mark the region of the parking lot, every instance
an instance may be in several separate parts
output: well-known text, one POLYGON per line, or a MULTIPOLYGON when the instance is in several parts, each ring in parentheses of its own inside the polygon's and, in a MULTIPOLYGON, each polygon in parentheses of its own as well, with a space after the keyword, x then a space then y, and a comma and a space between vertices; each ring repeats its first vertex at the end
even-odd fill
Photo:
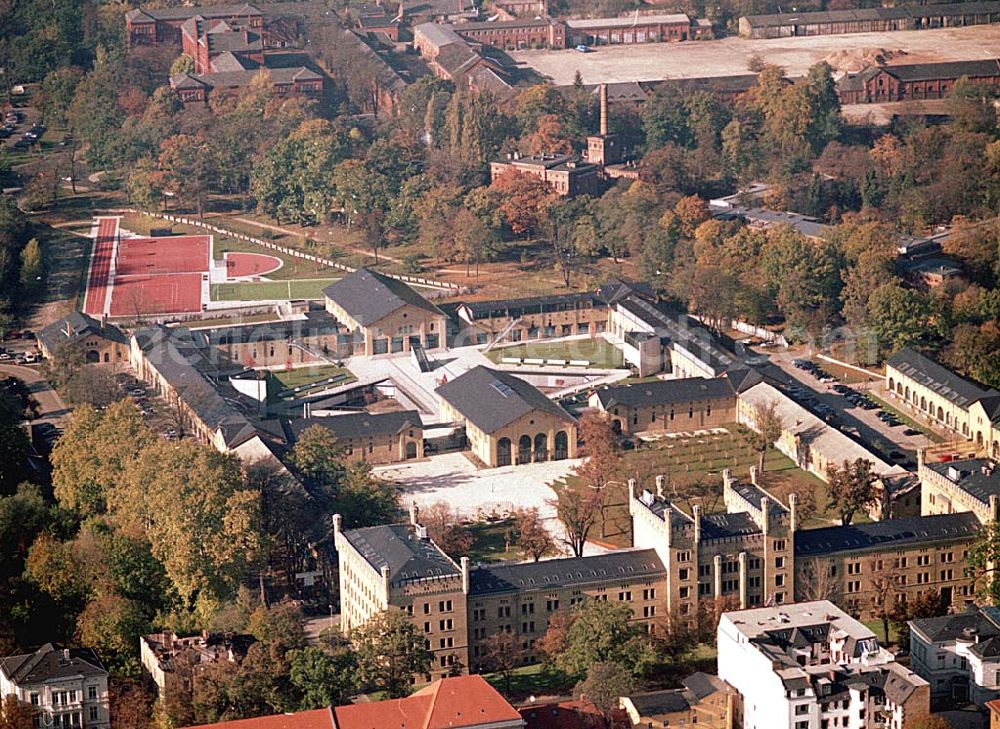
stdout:
POLYGON ((771 360, 795 381, 790 389, 791 396, 830 424, 862 440, 882 455, 887 462, 899 464, 909 469, 916 469, 916 449, 929 446, 933 442, 926 434, 895 417, 868 394, 878 394, 872 383, 856 383, 849 386, 840 382, 823 369, 823 363, 795 357, 786 353, 772 354, 771 360))
POLYGON ((586 84, 655 80, 673 78, 713 77, 748 73, 748 66, 754 55, 781 67, 792 77, 804 75, 810 66, 839 51, 869 49, 902 50, 906 52, 891 62, 900 64, 992 58, 1000 44, 1000 26, 981 25, 971 27, 876 33, 867 33, 759 40, 746 40, 735 36, 717 40, 633 45, 601 46, 588 53, 580 53, 575 50, 534 50, 514 51, 509 54, 518 64, 528 66, 557 85, 572 84, 578 70, 586 84))

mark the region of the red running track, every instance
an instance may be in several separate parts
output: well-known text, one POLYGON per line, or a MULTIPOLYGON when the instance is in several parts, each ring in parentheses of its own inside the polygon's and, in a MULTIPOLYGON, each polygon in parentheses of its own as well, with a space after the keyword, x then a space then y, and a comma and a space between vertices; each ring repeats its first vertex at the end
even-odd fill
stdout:
POLYGON ((115 240, 118 234, 119 220, 115 218, 98 218, 98 229, 91 256, 91 260, 83 309, 86 314, 99 316, 104 313, 109 291, 108 287, 113 256, 115 240))
POLYGON ((283 261, 277 257, 263 254, 239 252, 227 252, 225 256, 227 271, 227 276, 232 278, 264 275, 280 269, 283 265, 283 261))
POLYGON ((126 238, 121 241, 118 252, 116 278, 124 276, 191 273, 201 273, 209 271, 210 241, 209 236, 172 236, 160 238, 126 238))
POLYGON ((160 275, 117 276, 113 287, 110 314, 114 317, 128 317, 144 315, 169 314, 201 312, 202 308, 202 273, 177 273, 160 275))

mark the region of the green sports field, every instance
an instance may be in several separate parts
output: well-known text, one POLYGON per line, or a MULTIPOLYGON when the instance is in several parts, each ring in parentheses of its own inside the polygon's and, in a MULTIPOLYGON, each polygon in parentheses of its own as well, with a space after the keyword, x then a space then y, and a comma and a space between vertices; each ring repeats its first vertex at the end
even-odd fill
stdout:
POLYGON ((339 279, 333 278, 277 281, 235 283, 213 284, 211 288, 211 297, 213 301, 255 301, 297 299, 323 299, 322 289, 339 279))

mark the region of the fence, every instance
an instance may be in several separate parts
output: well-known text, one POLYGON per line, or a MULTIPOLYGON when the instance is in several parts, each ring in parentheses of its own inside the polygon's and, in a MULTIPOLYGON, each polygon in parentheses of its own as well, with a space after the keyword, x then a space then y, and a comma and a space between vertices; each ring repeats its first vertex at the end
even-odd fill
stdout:
MULTIPOLYGON (((123 208, 106 211, 112 213, 121 213, 138 214, 200 228, 224 236, 258 245, 264 248, 306 260, 349 273, 354 272, 356 269, 323 257, 310 254, 245 234, 230 230, 195 219, 128 208, 123 208)), ((469 292, 467 288, 457 284, 408 275, 383 273, 388 277, 408 283, 434 289, 435 293, 429 295, 424 298, 441 298, 469 292)))

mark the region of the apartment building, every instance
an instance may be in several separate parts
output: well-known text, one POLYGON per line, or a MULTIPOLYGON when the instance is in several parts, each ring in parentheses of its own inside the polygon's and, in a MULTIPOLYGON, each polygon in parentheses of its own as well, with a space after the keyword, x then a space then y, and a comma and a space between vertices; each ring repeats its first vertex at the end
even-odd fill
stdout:
POLYGON ((780 604, 792 600, 795 588, 792 564, 796 534, 796 498, 792 497, 787 507, 756 483, 756 468, 751 473, 751 482, 737 481, 727 468, 723 472, 723 495, 727 514, 704 514, 696 504, 690 515, 664 496, 664 477, 657 477, 657 493, 646 491, 635 495, 634 484, 630 484, 629 510, 633 521, 633 543, 636 548, 654 549, 664 566, 667 584, 661 609, 693 625, 698 618, 699 600, 748 607, 771 601, 780 604))
POLYGON ((831 602, 825 600, 723 613, 719 623, 717 637, 719 677, 740 694, 744 729, 827 729, 834 726, 849 729, 904 729, 930 713, 930 690, 926 680, 894 661, 894 656, 880 646, 875 634, 831 602))
POLYGON ((850 613, 864 620, 877 620, 884 599, 890 605, 905 602, 927 592, 940 594, 944 605, 961 610, 973 599, 974 591, 964 575, 964 564, 968 549, 977 536, 981 524, 973 513, 962 513, 900 518, 877 522, 827 527, 797 531, 795 544, 796 600, 830 599, 850 613))
POLYGON ((61 649, 48 642, 34 652, 0 658, 0 697, 14 696, 20 702, 30 706, 35 711, 35 726, 59 729, 110 729, 108 673, 93 650, 86 648, 61 649))
POLYGON ((921 450, 918 454, 918 472, 921 482, 921 514, 950 514, 958 512, 972 512, 982 524, 1000 518, 1000 473, 994 460, 978 458, 944 461, 929 461, 925 452, 921 450))
POLYGON ((1000 609, 970 605, 963 613, 910 621, 911 636, 910 641, 911 665, 914 671, 929 683, 932 699, 981 705, 1000 696, 1000 609))

